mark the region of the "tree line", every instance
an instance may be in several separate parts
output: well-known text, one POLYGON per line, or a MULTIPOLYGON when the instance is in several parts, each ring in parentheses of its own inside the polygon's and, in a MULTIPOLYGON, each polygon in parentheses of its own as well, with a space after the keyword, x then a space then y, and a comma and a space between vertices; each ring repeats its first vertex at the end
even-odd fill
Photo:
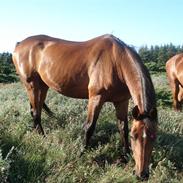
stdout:
MULTIPOLYGON (((181 46, 176 46, 170 43, 166 45, 160 46, 157 45, 148 47, 147 46, 143 46, 137 51, 139 54, 142 60, 151 72, 156 73, 165 71, 165 64, 167 60, 176 54, 183 52, 183 45, 181 46)), ((3 52, 5 53, 0 53, 0 83, 8 83, 18 81, 18 78, 16 74, 15 68, 12 61, 12 54, 8 52, 3 52)))
POLYGON ((175 55, 179 53, 183 53, 183 45, 181 46, 176 46, 170 43, 170 44, 165 45, 161 46, 156 45, 149 48, 146 46, 141 47, 138 51, 139 54, 142 60, 151 72, 164 72, 165 70, 165 65, 168 59, 175 55))
POLYGON ((8 52, 3 52, 5 53, 0 53, 0 83, 8 83, 18 81, 18 78, 16 74, 15 68, 12 61, 12 54, 8 52))

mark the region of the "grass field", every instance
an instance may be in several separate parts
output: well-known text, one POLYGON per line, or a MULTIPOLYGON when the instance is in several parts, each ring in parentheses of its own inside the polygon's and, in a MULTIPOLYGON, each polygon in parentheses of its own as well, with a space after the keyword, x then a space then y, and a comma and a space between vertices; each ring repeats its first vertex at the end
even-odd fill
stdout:
MULTIPOLYGON (((32 120, 29 111, 29 103, 24 89, 20 83, 0 85, 0 182, 23 183, 73 183, 78 182, 85 183, 119 183, 138 182, 132 174, 134 162, 130 156, 128 164, 119 164, 120 153, 122 149, 116 124, 116 119, 113 106, 110 104, 105 104, 100 115, 97 125, 95 133, 92 139, 92 148, 85 153, 82 157, 79 156, 82 148, 82 135, 83 137, 82 125, 86 117, 87 101, 68 98, 62 96, 53 91, 49 91, 46 102, 56 116, 48 117, 43 111, 42 118, 42 122, 46 135, 46 139, 32 131, 32 120)), ((171 96, 165 74, 153 75, 153 79, 157 93, 157 97, 159 120, 158 136, 156 141, 152 159, 150 166, 150 177, 148 182, 153 183, 170 183, 183 182, 183 114, 174 112, 171 107, 171 96)), ((130 112, 128 117, 131 119, 130 112)))

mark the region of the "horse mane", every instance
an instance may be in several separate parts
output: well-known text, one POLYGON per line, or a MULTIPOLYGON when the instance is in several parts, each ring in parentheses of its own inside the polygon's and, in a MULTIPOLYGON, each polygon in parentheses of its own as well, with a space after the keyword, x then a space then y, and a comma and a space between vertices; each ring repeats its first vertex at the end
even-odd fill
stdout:
POLYGON ((142 89, 143 94, 143 98, 144 110, 147 111, 151 110, 152 108, 156 106, 156 99, 154 87, 152 81, 152 80, 149 73, 147 68, 146 67, 143 63, 140 57, 135 50, 129 47, 128 48, 132 54, 136 61, 135 63, 138 69, 138 71, 141 77, 142 89))
POLYGON ((122 41, 118 38, 114 37, 114 38, 123 49, 125 44, 125 49, 128 54, 130 54, 131 59, 134 64, 136 65, 137 71, 140 76, 141 82, 140 80, 142 91, 143 102, 144 112, 148 112, 154 107, 156 107, 156 99, 154 87, 149 73, 147 68, 146 67, 143 63, 140 57, 134 48, 127 45, 122 41))

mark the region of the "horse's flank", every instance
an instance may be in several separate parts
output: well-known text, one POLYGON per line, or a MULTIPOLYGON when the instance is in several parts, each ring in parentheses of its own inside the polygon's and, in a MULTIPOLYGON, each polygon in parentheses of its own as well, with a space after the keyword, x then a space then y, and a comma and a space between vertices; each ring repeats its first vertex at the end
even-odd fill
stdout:
POLYGON ((155 104, 155 98, 153 86, 149 75, 136 52, 120 40, 112 35, 106 35, 84 42, 73 42, 54 38, 42 35, 30 37, 24 40, 17 45, 14 54, 14 58, 16 67, 22 79, 22 80, 31 81, 31 80, 37 72, 43 81, 50 87, 67 96, 77 98, 89 98, 89 95, 93 95, 104 93, 106 101, 120 101, 129 99, 131 93, 131 95, 135 104, 139 106, 140 112, 149 111, 155 104), (18 50, 18 55, 15 54, 18 50), (88 92, 90 90, 90 94, 88 92))

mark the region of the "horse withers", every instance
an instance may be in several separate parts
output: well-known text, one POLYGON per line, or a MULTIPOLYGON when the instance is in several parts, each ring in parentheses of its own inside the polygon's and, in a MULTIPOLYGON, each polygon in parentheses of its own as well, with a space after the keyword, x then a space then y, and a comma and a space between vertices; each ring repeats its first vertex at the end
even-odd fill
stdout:
POLYGON ((168 60, 166 64, 166 71, 168 79, 172 93, 173 99, 173 106, 176 111, 181 111, 182 107, 183 99, 183 54, 177 54, 168 60))
POLYGON ((31 112, 34 122, 34 128, 44 135, 43 129, 41 125, 41 112, 43 107, 48 107, 44 103, 48 89, 51 88, 66 96, 75 98, 88 99, 88 112, 86 122, 84 123, 85 137, 84 143, 87 148, 89 141, 94 131, 99 114, 102 107, 105 102, 112 102, 116 110, 116 114, 118 121, 118 126, 122 142, 125 148, 125 154, 130 152, 128 137, 128 103, 131 96, 135 105, 132 113, 134 118, 131 130, 131 140, 133 155, 136 163, 135 168, 136 175, 143 179, 148 178, 149 174, 148 168, 150 161, 151 154, 156 134, 157 118, 155 95, 154 88, 149 73, 136 52, 119 39, 112 35, 104 35, 85 42, 73 42, 42 35, 29 37, 17 44, 13 56, 13 61, 27 92, 31 106, 31 112))

